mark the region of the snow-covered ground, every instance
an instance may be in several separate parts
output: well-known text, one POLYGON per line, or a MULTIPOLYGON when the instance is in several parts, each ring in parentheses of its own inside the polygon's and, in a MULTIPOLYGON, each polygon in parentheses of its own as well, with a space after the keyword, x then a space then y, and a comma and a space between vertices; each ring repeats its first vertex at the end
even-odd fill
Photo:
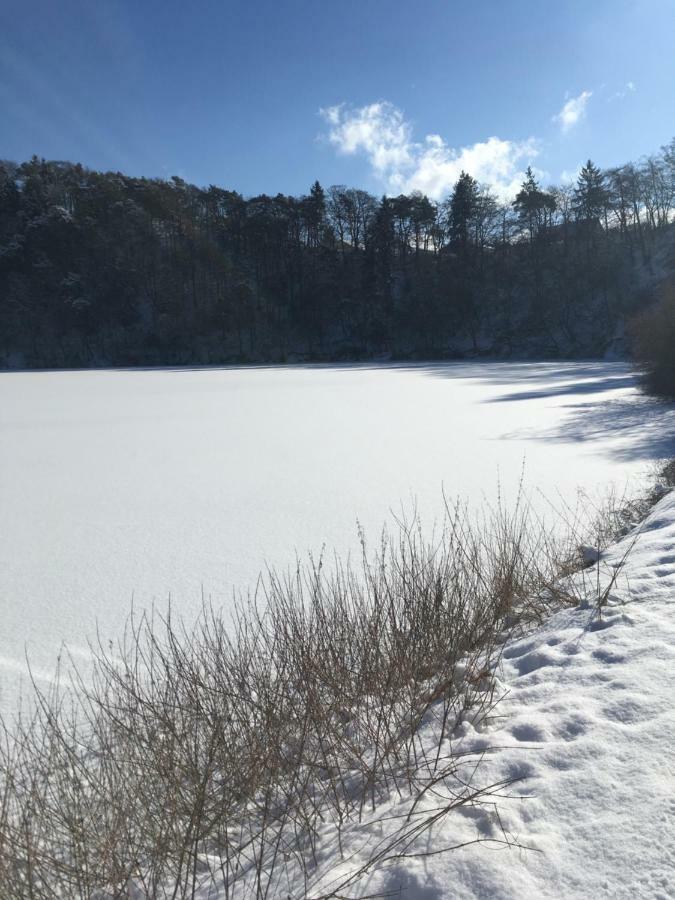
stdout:
POLYGON ((118 636, 132 599, 138 605, 171 601, 190 620, 200 606, 202 593, 218 604, 229 604, 233 590, 250 588, 265 561, 282 566, 292 563, 294 551, 354 547, 357 518, 370 536, 378 533, 389 511, 416 498, 421 517, 429 523, 440 514, 441 488, 479 504, 484 496, 494 496, 497 480, 514 493, 524 462, 527 485, 540 489, 553 501, 575 504, 577 487, 600 494, 610 482, 622 486, 642 473, 649 461, 675 453, 675 410, 639 395, 631 369, 622 363, 493 363, 191 370, 0 373, 0 708, 12 708, 27 646, 37 676, 51 672, 62 640, 78 658, 86 655, 85 642, 98 625, 103 641, 118 636))
MULTIPOLYGON (((642 527, 639 539, 621 567, 634 536, 609 549, 601 562, 600 583, 606 585, 618 568, 621 572, 601 617, 593 607, 569 609, 558 613, 530 634, 507 644, 498 684, 504 698, 492 723, 478 731, 466 721, 456 750, 488 752, 473 777, 476 787, 521 778, 494 800, 457 809, 416 850, 428 853, 474 840, 481 841, 441 855, 395 864, 360 882, 358 896, 404 896, 413 900, 448 898, 455 900, 533 900, 598 897, 631 900, 667 900, 675 896, 675 530, 675 492, 659 503, 642 527)), ((356 860, 367 857, 362 833, 356 832, 346 852, 359 848, 356 860)), ((409 801, 384 810, 389 817, 407 813, 409 801)), ((592 596, 595 583, 592 572, 587 583, 592 596)), ((370 841, 383 837, 380 829, 370 841)))

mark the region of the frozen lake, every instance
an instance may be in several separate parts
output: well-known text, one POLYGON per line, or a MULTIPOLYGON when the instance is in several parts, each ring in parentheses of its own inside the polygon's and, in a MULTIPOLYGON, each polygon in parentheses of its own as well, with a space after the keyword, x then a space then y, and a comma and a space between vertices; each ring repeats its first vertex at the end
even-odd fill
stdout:
POLYGON ((575 504, 578 487, 597 494, 613 483, 621 487, 639 478, 651 460, 675 454, 675 410, 639 395, 630 367, 619 363, 551 363, 492 363, 186 370, 0 373, 0 707, 12 702, 27 647, 37 674, 51 671, 62 640, 77 654, 98 625, 103 640, 117 637, 133 599, 138 606, 171 598, 174 608, 193 618, 205 594, 218 604, 230 604, 233 590, 251 587, 265 561, 283 567, 308 549, 354 547, 357 518, 374 540, 392 509, 409 508, 413 496, 426 523, 441 515, 442 491, 480 503, 483 496, 494 497, 498 476, 508 489, 517 485, 524 461, 527 485, 575 504))

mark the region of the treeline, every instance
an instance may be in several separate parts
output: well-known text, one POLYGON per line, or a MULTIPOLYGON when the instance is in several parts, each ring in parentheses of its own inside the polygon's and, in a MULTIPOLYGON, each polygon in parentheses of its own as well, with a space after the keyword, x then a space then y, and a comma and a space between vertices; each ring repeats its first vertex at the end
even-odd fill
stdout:
POLYGON ((137 365, 366 358, 385 353, 395 358, 443 357, 477 353, 559 355, 604 353, 620 340, 623 321, 638 309, 650 286, 664 276, 664 254, 674 230, 675 184, 675 139, 659 153, 639 163, 601 171, 589 160, 573 186, 543 187, 530 169, 513 203, 501 203, 490 189, 463 172, 448 199, 438 203, 419 193, 377 199, 365 191, 315 182, 306 196, 262 195, 249 198, 214 185, 202 189, 175 177, 167 181, 92 171, 78 164, 33 158, 26 163, 0 163, 0 366, 46 366, 137 365))

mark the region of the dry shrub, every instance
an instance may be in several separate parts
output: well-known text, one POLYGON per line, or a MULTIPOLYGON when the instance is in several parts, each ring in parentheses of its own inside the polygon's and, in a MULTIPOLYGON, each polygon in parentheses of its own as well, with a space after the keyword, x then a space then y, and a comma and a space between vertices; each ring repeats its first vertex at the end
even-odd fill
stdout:
POLYGON ((675 396, 675 283, 672 279, 662 285, 657 302, 635 319, 632 325, 634 344, 634 351, 636 358, 643 368, 648 389, 657 394, 668 396, 675 396))
POLYGON ((403 522, 371 554, 363 538, 360 566, 311 558, 290 574, 268 573, 252 600, 240 603, 233 623, 209 606, 189 632, 169 614, 133 613, 118 647, 95 646, 93 673, 84 678, 72 667, 68 688, 57 682, 49 695, 36 691, 35 709, 6 732, 0 767, 0 896, 10 898, 190 897, 211 886, 222 897, 289 897, 300 883, 302 896, 359 896, 360 879, 376 866, 420 851, 420 837, 454 809, 493 796, 503 785, 481 784, 465 776, 481 759, 463 752, 455 737, 458 723, 468 716, 476 725, 490 717, 497 699, 491 677, 510 629, 540 618, 562 602, 576 602, 561 587, 560 574, 569 570, 577 534, 557 538, 538 521, 522 497, 509 514, 501 503, 476 523, 462 507, 450 507, 438 538, 424 539, 417 521, 403 522), (342 853, 346 836, 379 822, 382 836, 356 861, 342 853), (410 799, 409 813, 399 822, 383 824, 378 809, 391 796, 410 799))

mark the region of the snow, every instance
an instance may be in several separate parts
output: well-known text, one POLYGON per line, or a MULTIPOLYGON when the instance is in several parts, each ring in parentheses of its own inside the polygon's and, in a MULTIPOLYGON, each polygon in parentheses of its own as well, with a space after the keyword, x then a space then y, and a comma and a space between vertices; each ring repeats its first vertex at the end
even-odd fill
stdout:
MULTIPOLYGON (((0 494, 2 498, 0 584, 3 621, 0 656, 5 702, 12 701, 26 641, 40 676, 46 677, 63 638, 80 659, 97 620, 104 640, 117 634, 133 592, 139 604, 171 594, 186 618, 198 607, 202 588, 218 602, 253 581, 264 559, 286 564, 294 547, 351 546, 356 517, 372 534, 398 499, 416 495, 422 516, 438 515, 440 487, 479 502, 499 471, 507 488, 515 487, 525 457, 528 481, 572 504, 578 491, 638 477, 647 462, 675 451, 675 409, 639 396, 632 374, 623 364, 506 364, 141 372, 15 373, 0 375, 0 494)), ((418 900, 441 898, 669 898, 675 896, 675 613, 675 492, 663 496, 639 531, 598 556, 588 547, 590 568, 576 577, 589 602, 554 614, 544 624, 508 642, 492 685, 502 699, 487 723, 464 716, 454 735, 455 750, 480 758, 478 769, 466 773, 476 785, 510 783, 491 798, 456 809, 424 839, 423 852, 467 844, 451 852, 392 863, 361 881, 352 896, 395 894, 418 900), (593 606, 597 584, 608 587, 608 603, 601 613, 593 606)), ((393 797, 377 810, 377 829, 366 819, 341 838, 353 866, 386 831, 386 822, 410 811, 410 801, 393 797)), ((321 839, 326 881, 336 876, 335 836, 328 829, 321 839)), ((420 734, 433 747, 434 723, 429 721, 420 734)), ((300 898, 304 890, 298 882, 284 893, 300 898)))
MULTIPOLYGON (((471 778, 475 786, 515 781, 496 797, 456 809, 415 849, 431 855, 392 864, 364 879, 349 896, 404 896, 412 900, 432 900, 436 898, 526 900, 595 897, 662 900, 675 896, 675 705, 675 492, 659 502, 642 528, 637 544, 633 533, 605 553, 600 563, 600 587, 612 585, 609 603, 600 614, 593 603, 596 579, 584 575, 588 604, 558 612, 534 631, 507 644, 496 681, 503 698, 487 726, 475 728, 467 718, 457 730, 455 751, 485 755, 471 778), (468 845, 436 856, 442 847, 468 845)), ((346 856, 365 861, 369 842, 383 839, 383 828, 367 825, 342 841, 346 856)), ((379 815, 396 822, 411 809, 409 799, 379 809, 379 815)), ((330 871, 311 893, 318 896, 335 873, 330 871)), ((302 888, 291 888, 290 896, 303 896, 302 888)), ((433 745, 433 728, 429 728, 429 750, 433 745)), ((331 846, 329 831, 323 838, 331 846)))
POLYGON ((514 749, 501 754, 489 776, 494 780, 521 771, 528 776, 522 790, 533 799, 505 802, 501 818, 519 841, 543 852, 472 853, 464 850, 427 870, 431 885, 454 884, 453 897, 558 897, 667 898, 675 895, 675 801, 672 794, 675 774, 675 613, 675 493, 662 500, 646 522, 634 548, 631 535, 604 556, 601 575, 605 583, 631 550, 611 595, 611 604, 600 617, 592 606, 559 612, 533 635, 511 643, 506 650, 501 678, 509 693, 501 709, 504 725, 490 736, 494 744, 514 744, 514 749))
POLYGON ((623 363, 495 363, 66 372, 7 372, 0 374, 0 612, 0 709, 12 709, 27 648, 37 678, 48 678, 63 640, 78 660, 87 658, 86 642, 98 629, 103 642, 118 637, 133 598, 136 607, 168 601, 190 621, 199 609, 203 595, 227 607, 234 591, 250 589, 265 562, 283 567, 293 563, 293 554, 329 547, 344 552, 355 546, 357 519, 370 537, 377 535, 390 510, 414 501, 427 524, 440 515, 442 489, 478 504, 495 493, 498 477, 505 493, 515 492, 524 465, 527 484, 544 492, 554 502, 575 504, 578 487, 592 493, 639 478, 649 461, 669 455, 675 443, 675 409, 640 396, 631 369, 623 363))

